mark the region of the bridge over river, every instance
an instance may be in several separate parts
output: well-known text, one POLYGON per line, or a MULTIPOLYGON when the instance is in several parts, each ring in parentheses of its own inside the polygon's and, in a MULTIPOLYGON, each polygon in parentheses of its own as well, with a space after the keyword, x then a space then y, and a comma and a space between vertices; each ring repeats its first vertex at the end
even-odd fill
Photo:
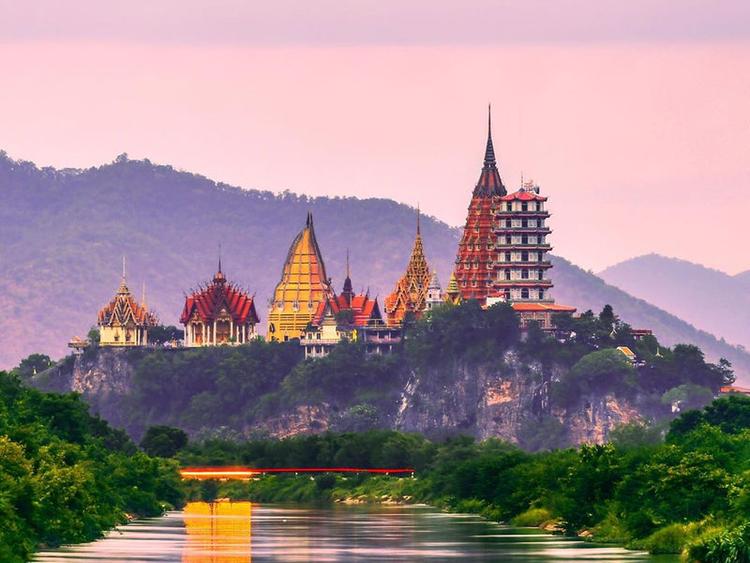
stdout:
POLYGON ((309 474, 332 473, 361 473, 395 475, 408 475, 413 476, 416 471, 412 468, 368 468, 346 467, 289 467, 259 468, 235 466, 217 467, 185 467, 180 470, 180 474, 183 480, 249 480, 265 474, 309 474))

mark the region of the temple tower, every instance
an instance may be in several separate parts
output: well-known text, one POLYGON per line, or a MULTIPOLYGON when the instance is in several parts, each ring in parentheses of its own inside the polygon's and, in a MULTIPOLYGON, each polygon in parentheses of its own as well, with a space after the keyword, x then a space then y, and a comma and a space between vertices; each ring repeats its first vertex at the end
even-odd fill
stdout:
POLYGON ((417 230, 415 240, 406 271, 399 280, 393 292, 385 298, 384 305, 388 326, 397 326, 402 324, 407 313, 412 313, 418 319, 426 308, 427 295, 431 279, 431 272, 425 257, 420 227, 419 214, 417 220, 417 230))
POLYGON ((159 321, 154 314, 149 312, 145 302, 138 304, 129 289, 126 282, 123 258, 123 271, 120 285, 113 299, 98 312, 97 321, 100 337, 99 346, 123 347, 142 346, 148 343, 148 329, 157 325, 159 321))
POLYGON ((454 273, 461 299, 476 299, 484 306, 488 296, 492 294, 495 255, 494 210, 499 204, 500 198, 506 195, 506 190, 501 180, 497 166, 492 138, 491 113, 488 113, 488 134, 483 165, 480 177, 474 189, 457 255, 454 273))
POLYGON ((552 249, 547 239, 551 231, 546 222, 550 215, 544 206, 548 198, 540 195, 540 188, 530 181, 525 183, 517 192, 500 197, 501 202, 496 211, 497 221, 495 231, 497 238, 497 249, 495 293, 511 303, 524 302, 553 303, 549 291, 554 284, 546 273, 552 266, 547 253, 552 249))
POLYGON ((430 310, 444 303, 444 298, 437 274, 436 270, 433 270, 429 286, 428 287, 426 299, 426 309, 430 310))
POLYGON ((312 320, 320 304, 326 301, 333 293, 318 244, 315 235, 312 214, 308 213, 306 224, 293 241, 283 267, 281 279, 275 288, 273 300, 269 307, 267 339, 278 341, 285 341, 295 338, 300 338, 304 330, 312 320))

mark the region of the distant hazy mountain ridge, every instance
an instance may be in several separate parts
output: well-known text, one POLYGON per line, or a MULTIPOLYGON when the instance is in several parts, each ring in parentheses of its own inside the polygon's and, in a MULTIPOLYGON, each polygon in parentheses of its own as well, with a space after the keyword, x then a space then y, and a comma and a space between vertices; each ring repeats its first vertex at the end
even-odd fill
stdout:
POLYGON ((730 342, 750 348, 750 271, 734 276, 683 260, 651 254, 634 258, 608 268, 599 274, 603 279, 633 295, 644 299, 675 314, 698 327, 730 342))
MULTIPOLYGON (((223 268, 229 279, 256 293, 261 325, 265 326, 267 304, 293 237, 304 224, 308 209, 314 213, 317 234, 328 273, 338 291, 343 281, 346 251, 350 250, 353 285, 357 291, 367 289, 382 300, 404 270, 415 234, 416 210, 387 199, 318 198, 240 189, 166 166, 120 157, 113 163, 85 170, 40 169, 31 163, 14 161, 0 152, 0 194, 5 205, 0 206, 0 331, 4 340, 0 352, 0 366, 11 367, 31 352, 44 352, 56 358, 66 353, 66 343, 72 335, 84 335, 95 322, 97 310, 111 298, 119 282, 122 255, 127 256, 130 289, 139 294, 142 282, 146 283, 148 303, 165 323, 176 323, 183 304, 184 292, 213 276, 217 263, 218 245, 222 244, 223 268)), ((693 328, 686 323, 601 281, 596 277, 558 258, 552 273, 557 301, 584 309, 609 303, 633 326, 654 328, 663 343, 695 342, 714 360, 723 355, 735 363, 739 373, 750 373, 750 356, 693 328)), ((432 218, 422 217, 421 228, 427 258, 445 286, 454 261, 460 231, 432 218)), ((466 202, 471 198, 471 179, 467 179, 466 202)))

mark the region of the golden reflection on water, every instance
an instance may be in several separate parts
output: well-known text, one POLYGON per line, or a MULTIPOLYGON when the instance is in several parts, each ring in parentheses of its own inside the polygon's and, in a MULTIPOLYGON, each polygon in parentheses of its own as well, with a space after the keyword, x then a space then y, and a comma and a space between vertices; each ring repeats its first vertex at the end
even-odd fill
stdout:
POLYGON ((184 521, 187 534, 187 540, 181 563, 251 563, 252 525, 252 502, 234 502, 221 500, 213 502, 192 502, 187 504, 184 510, 184 521))

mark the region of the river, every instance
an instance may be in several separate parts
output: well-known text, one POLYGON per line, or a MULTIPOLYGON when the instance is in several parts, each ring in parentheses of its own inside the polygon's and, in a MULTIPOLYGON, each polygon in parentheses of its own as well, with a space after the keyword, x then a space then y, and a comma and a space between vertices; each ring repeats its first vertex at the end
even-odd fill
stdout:
POLYGON ((160 518, 138 520, 112 531, 99 541, 37 553, 34 561, 47 563, 98 562, 129 562, 240 563, 275 561, 300 562, 452 561, 563 562, 585 561, 676 562, 676 557, 651 557, 644 553, 593 544, 543 533, 535 529, 507 527, 491 523, 472 515, 448 514, 425 506, 348 506, 314 507, 291 505, 260 505, 247 502, 188 503, 184 511, 171 512, 160 518))

